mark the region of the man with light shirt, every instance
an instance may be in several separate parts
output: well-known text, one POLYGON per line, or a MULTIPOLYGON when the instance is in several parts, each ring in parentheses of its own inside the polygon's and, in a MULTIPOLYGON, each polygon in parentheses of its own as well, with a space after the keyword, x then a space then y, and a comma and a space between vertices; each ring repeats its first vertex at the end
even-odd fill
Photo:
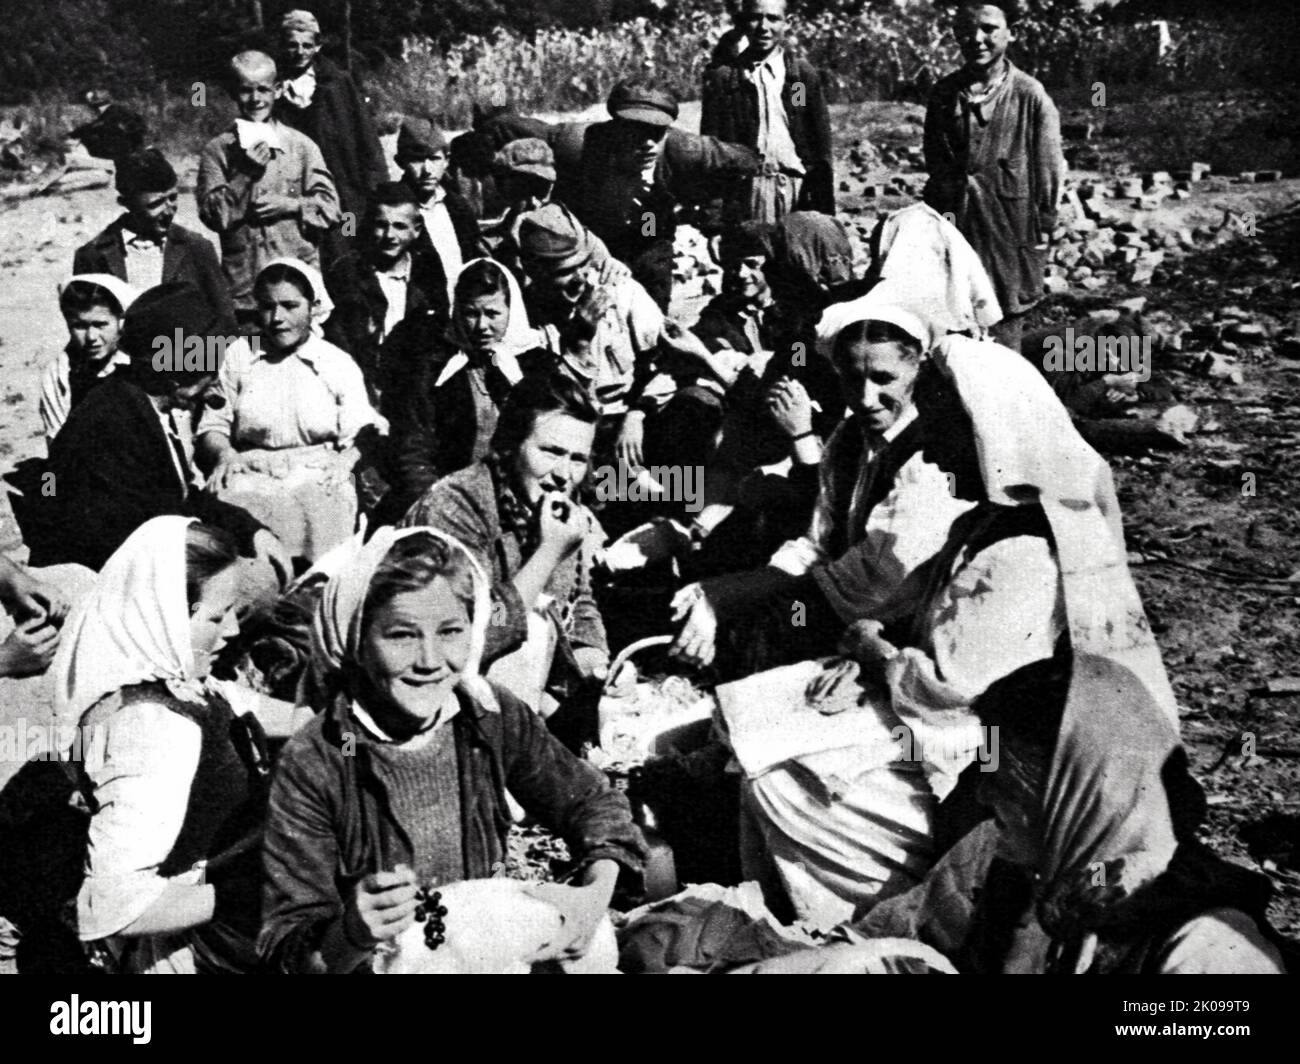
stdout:
POLYGON ((723 60, 706 72, 702 100, 701 133, 756 148, 763 160, 763 170, 750 181, 748 202, 739 204, 741 216, 760 222, 776 222, 793 210, 815 210, 832 215, 835 210, 829 114, 820 73, 808 61, 785 49, 786 0, 743 0, 736 22, 746 45, 734 58, 723 60))
POLYGON ((152 147, 127 154, 116 162, 116 183, 119 203, 126 211, 73 254, 73 274, 109 274, 140 292, 162 283, 187 282, 199 289, 213 306, 233 323, 234 311, 228 286, 211 242, 200 234, 174 222, 178 200, 178 182, 176 172, 161 152, 152 147))
POLYGON ((449 145, 443 132, 426 119, 415 117, 404 120, 398 134, 395 159, 403 172, 402 180, 413 192, 418 202, 423 231, 418 242, 421 247, 437 254, 448 282, 448 302, 452 299, 451 287, 465 262, 484 254, 484 247, 473 211, 460 195, 447 188, 444 182, 449 160, 449 145))

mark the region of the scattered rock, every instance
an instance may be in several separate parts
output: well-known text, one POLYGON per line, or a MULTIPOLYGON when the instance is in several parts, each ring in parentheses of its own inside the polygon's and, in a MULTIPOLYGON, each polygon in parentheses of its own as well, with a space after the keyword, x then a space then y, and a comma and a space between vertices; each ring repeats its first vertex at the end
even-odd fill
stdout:
POLYGON ((1240 385, 1244 383, 1243 371, 1237 360, 1226 355, 1211 352, 1206 354, 1199 365, 1203 375, 1212 380, 1224 380, 1235 385, 1240 385))

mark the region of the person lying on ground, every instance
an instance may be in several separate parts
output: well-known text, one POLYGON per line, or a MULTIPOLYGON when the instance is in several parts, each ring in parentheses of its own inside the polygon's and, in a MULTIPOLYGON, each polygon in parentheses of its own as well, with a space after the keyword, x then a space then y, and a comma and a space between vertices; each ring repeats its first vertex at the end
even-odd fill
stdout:
POLYGON ((358 497, 352 471, 378 447, 378 435, 386 426, 370 405, 361 371, 349 355, 324 339, 320 329, 333 308, 318 271, 298 260, 272 260, 259 273, 254 290, 261 322, 256 347, 243 342, 226 351, 217 382, 224 403, 206 408, 199 423, 196 452, 208 473, 204 494, 250 512, 276 534, 291 557, 309 563, 350 536, 358 525, 358 497))
POLYGON ((136 530, 105 565, 94 590, 70 616, 53 670, 58 734, 72 737, 74 757, 64 762, 90 810, 83 880, 76 898, 76 930, 93 970, 109 973, 246 973, 256 967, 254 940, 259 924, 259 850, 269 773, 267 733, 286 736, 294 726, 293 707, 211 678, 212 659, 238 630, 235 614, 241 583, 236 542, 226 533, 182 516, 155 517, 136 530))
POLYGON ((235 318, 229 287, 211 243, 205 236, 174 222, 179 195, 176 171, 158 149, 149 147, 116 160, 115 181, 119 204, 127 211, 74 253, 73 274, 110 273, 139 292, 165 282, 189 282, 201 290, 211 304, 233 323, 235 318))
POLYGON ((441 946, 438 886, 497 875, 506 858, 507 790, 569 845, 574 867, 566 882, 530 888, 563 914, 562 938, 534 961, 581 956, 601 924, 618 880, 637 890, 646 849, 624 796, 612 789, 602 774, 564 749, 527 705, 476 672, 492 616, 486 574, 466 547, 440 532, 416 526, 400 530, 382 528, 354 553, 324 589, 313 631, 315 663, 324 678, 315 718, 290 740, 275 769, 264 847, 264 919, 258 950, 267 967, 280 972, 344 973, 367 970, 417 918, 426 920, 425 947, 441 946))
POLYGON ((273 107, 282 90, 273 60, 262 52, 244 51, 230 60, 229 89, 240 114, 233 127, 210 140, 200 154, 196 195, 201 221, 220 236, 222 264, 241 325, 253 326, 257 315, 253 290, 254 280, 268 262, 279 257, 295 258, 315 267, 320 262, 319 247, 326 232, 342 221, 335 182, 314 140, 273 118, 273 107))
POLYGON ((437 253, 421 246, 422 218, 414 192, 403 182, 387 182, 374 188, 356 247, 329 265, 324 273, 325 284, 336 308, 325 323, 325 338, 351 355, 361 369, 371 395, 377 400, 384 390, 386 370, 382 364, 384 343, 403 320, 432 316, 444 324, 450 314, 444 266, 437 253))
POLYGON ((62 352, 47 364, 42 373, 38 407, 47 444, 52 443, 74 408, 100 383, 120 367, 130 364, 130 357, 117 349, 123 317, 139 292, 108 273, 76 275, 59 288, 59 305, 68 329, 69 339, 62 352))

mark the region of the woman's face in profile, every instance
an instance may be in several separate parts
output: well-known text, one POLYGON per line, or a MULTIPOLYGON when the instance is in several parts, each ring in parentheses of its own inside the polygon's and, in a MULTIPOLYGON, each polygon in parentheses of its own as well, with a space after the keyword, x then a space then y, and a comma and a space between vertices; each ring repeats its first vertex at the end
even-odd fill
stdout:
POLYGON ((373 611, 363 637, 360 658, 372 691, 379 696, 379 705, 368 706, 380 723, 396 724, 395 731, 417 730, 433 721, 464 669, 471 647, 471 623, 468 610, 446 579, 440 577, 421 590, 401 593, 373 611))
POLYGON ((240 580, 239 566, 232 565, 214 575, 203 584, 199 599, 192 607, 190 613, 190 635, 194 664, 194 678, 202 680, 210 674, 215 657, 224 646, 239 633, 239 627, 235 612, 240 580))
POLYGON ((258 286, 255 294, 263 340, 273 351, 282 352, 293 351, 309 337, 311 326, 312 300, 294 284, 284 281, 258 286))

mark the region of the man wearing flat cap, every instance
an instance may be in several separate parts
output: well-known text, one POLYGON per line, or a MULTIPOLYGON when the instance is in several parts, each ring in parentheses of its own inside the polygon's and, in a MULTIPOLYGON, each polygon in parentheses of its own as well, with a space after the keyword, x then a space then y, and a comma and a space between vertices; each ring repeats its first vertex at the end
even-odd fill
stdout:
POLYGON ((165 283, 184 282, 194 285, 229 322, 236 320, 229 287, 212 244, 204 236, 174 222, 178 199, 177 176, 169 161, 155 148, 146 148, 119 159, 116 166, 118 201, 127 211, 74 253, 72 275, 95 273, 111 274, 140 291, 165 283))
MULTIPOLYGON (((275 118, 311 138, 318 146, 336 186, 341 210, 359 223, 371 188, 389 178, 389 171, 369 108, 350 75, 321 54, 321 28, 314 14, 304 10, 293 10, 281 17, 277 63, 283 90, 275 109, 275 118)), ((326 259, 342 248, 329 248, 326 259)))
POLYGON ((447 280, 449 301, 456 280, 464 263, 484 254, 485 248, 473 210, 466 201, 445 182, 449 158, 449 144, 443 132, 427 119, 409 116, 400 126, 394 158, 402 170, 402 180, 415 193, 422 222, 422 232, 417 246, 438 256, 447 280))
MULTIPOLYGON (((611 120, 588 127, 582 137, 580 160, 572 182, 568 182, 562 166, 556 198, 566 203, 607 246, 614 256, 628 264, 636 278, 663 311, 670 305, 673 279, 673 248, 679 205, 701 205, 733 192, 738 182, 759 172, 762 164, 757 152, 751 148, 689 133, 674 127, 679 105, 671 94, 643 80, 627 79, 615 86, 607 102, 611 120)), ((561 149, 553 143, 558 157, 561 149)))
POLYGON ((556 354, 568 375, 589 387, 602 409, 602 422, 593 459, 597 464, 617 461, 635 469, 650 466, 704 466, 721 420, 721 404, 716 392, 693 386, 681 388, 666 402, 647 388, 657 372, 671 373, 688 382, 704 377, 715 378, 724 389, 733 382, 744 360, 732 352, 712 353, 690 332, 669 319, 634 278, 603 283, 598 269, 599 245, 595 237, 564 207, 553 202, 523 216, 519 228, 520 259, 531 282, 531 320, 543 326, 546 347, 556 354))
POLYGON ((246 340, 226 333, 226 324, 199 291, 189 284, 173 283, 154 287, 137 298, 127 312, 118 346, 132 361, 109 377, 74 408, 51 446, 45 473, 53 475, 54 493, 41 500, 37 533, 30 537, 33 565, 73 562, 98 570, 136 528, 154 517, 172 514, 194 516, 236 533, 246 554, 268 547, 268 531, 243 510, 212 499, 197 489, 186 423, 208 398, 216 373, 206 355, 223 350, 216 337, 243 345, 246 340), (204 364, 186 369, 182 353, 196 336, 203 339, 204 364))

